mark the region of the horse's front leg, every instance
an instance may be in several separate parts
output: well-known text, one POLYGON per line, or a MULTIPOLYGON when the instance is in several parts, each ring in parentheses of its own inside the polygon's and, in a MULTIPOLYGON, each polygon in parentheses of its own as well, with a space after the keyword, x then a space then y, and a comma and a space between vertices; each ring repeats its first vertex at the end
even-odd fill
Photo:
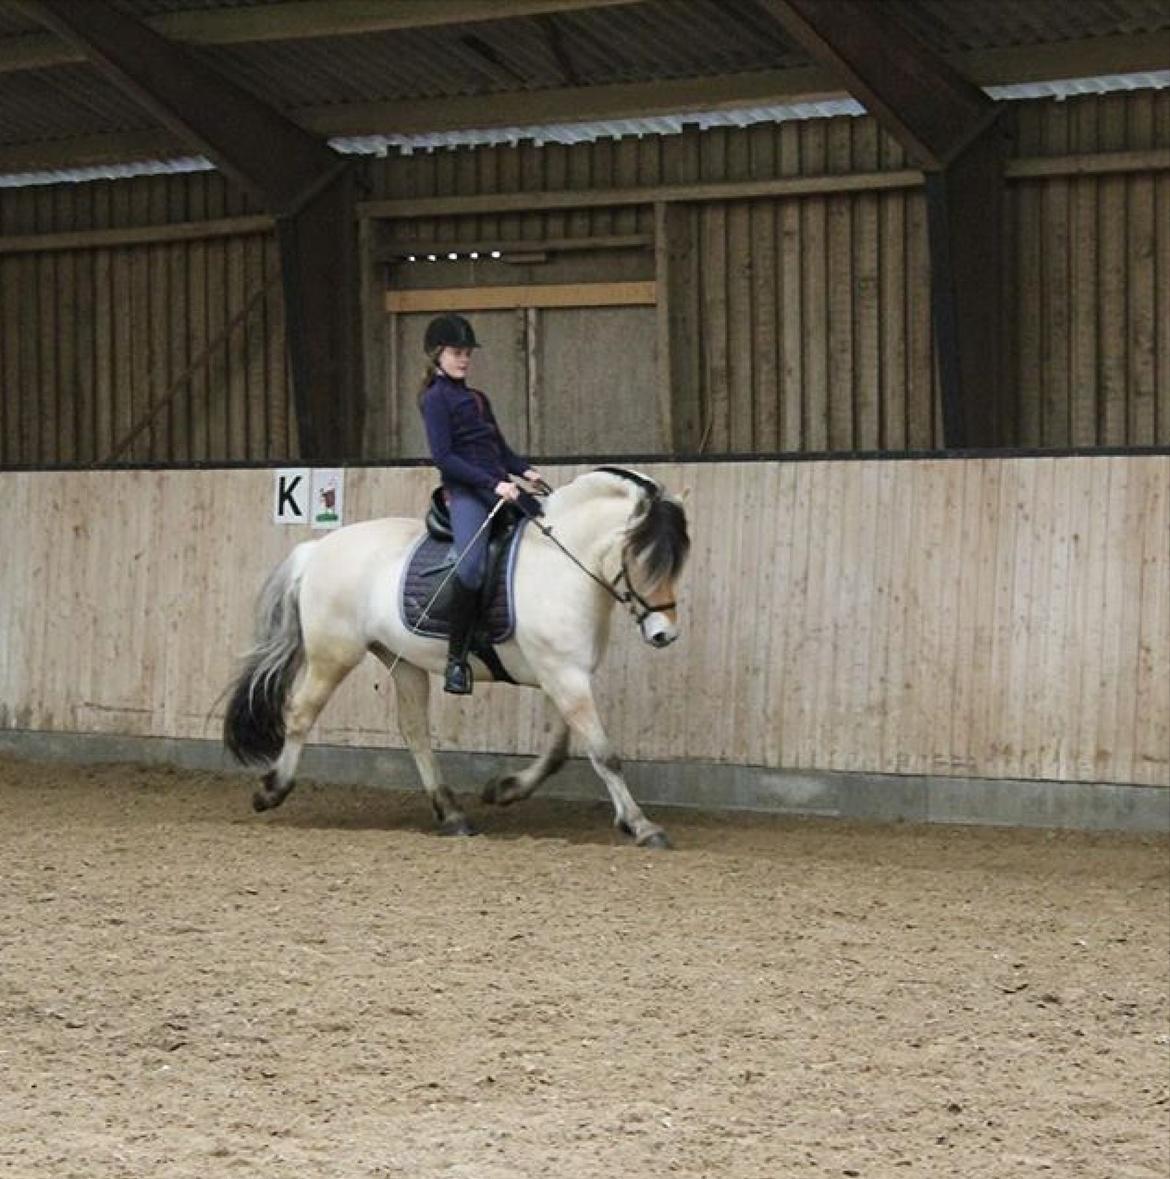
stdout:
MULTIPOLYGON (((429 679, 425 671, 400 659, 393 667, 392 672, 396 687, 399 728, 410 749, 431 804, 441 835, 472 835, 477 832, 459 806, 449 788, 443 783, 432 746, 429 727, 429 679)), ((390 666, 391 660, 378 652, 379 657, 390 666)))
POLYGON ((556 705, 570 730, 582 740, 594 768, 606 786, 615 809, 615 825, 632 836, 639 847, 668 848, 670 843, 663 829, 647 819, 631 795, 622 772, 621 764, 601 724, 594 700, 589 675, 576 669, 561 669, 541 677, 541 685, 556 705))
POLYGON ((530 797, 542 782, 559 770, 567 758, 569 743, 569 730, 565 724, 558 723, 553 740, 545 752, 532 764, 520 772, 497 775, 485 784, 480 797, 486 804, 507 805, 530 797))

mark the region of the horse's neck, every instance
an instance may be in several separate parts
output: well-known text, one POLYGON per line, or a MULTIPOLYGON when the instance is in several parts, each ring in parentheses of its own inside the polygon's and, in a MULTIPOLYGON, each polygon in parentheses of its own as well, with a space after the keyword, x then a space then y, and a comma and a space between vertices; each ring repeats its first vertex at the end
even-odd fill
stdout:
POLYGON ((618 561, 618 547, 629 521, 633 506, 631 498, 606 488, 592 489, 569 485, 550 501, 547 522, 561 542, 597 573, 610 577, 616 572, 608 567, 618 561))

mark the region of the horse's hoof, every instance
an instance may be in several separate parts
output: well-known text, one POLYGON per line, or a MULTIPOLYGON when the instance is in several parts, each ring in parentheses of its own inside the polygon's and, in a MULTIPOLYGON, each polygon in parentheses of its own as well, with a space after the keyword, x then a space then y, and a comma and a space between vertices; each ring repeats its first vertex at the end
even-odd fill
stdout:
POLYGON ((444 837, 451 836, 476 836, 479 832, 466 817, 460 816, 459 818, 447 820, 439 825, 439 834, 444 837))
POLYGON ((659 849, 664 850, 672 848, 672 844, 664 831, 655 831, 638 841, 638 846, 649 849, 659 849))

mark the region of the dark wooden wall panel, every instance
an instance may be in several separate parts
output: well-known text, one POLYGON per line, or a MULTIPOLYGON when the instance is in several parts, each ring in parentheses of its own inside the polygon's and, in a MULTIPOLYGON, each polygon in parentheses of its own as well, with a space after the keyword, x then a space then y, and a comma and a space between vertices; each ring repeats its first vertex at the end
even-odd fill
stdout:
MULTIPOLYGON (((702 449, 707 453, 929 448, 941 445, 931 326, 924 198, 918 189, 891 189, 828 195, 696 202, 686 207, 697 249, 694 290, 702 449)), ((1163 165, 1107 175, 1075 170, 1009 181, 1005 306, 1010 364, 1017 388, 1006 443, 1040 447, 1170 444, 1170 171, 1163 165)), ((11 253, 0 251, 0 464, 100 463, 214 341, 278 265, 272 236, 256 232, 230 237, 11 253)), ((572 145, 536 144, 419 153, 366 163, 373 199, 621 188, 901 170, 907 165, 902 151, 870 118, 793 122, 572 145)), ((257 305, 135 441, 124 462, 295 458, 296 430, 288 394, 279 296, 257 305)), ((0 191, 0 239, 249 216, 256 210, 214 172, 0 191)), ((1170 91, 1143 91, 1012 105, 1013 158, 1082 157, 1170 148, 1170 91)), ((392 223, 395 239, 460 244, 653 234, 653 205, 596 207, 419 218, 392 223)))

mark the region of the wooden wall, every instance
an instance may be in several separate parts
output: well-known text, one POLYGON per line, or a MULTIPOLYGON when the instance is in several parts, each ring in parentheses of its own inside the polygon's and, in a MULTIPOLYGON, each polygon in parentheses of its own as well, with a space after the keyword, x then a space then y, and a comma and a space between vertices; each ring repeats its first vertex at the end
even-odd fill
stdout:
MULTIPOLYGON (((101 462, 211 343, 213 360, 121 458, 142 463, 295 456, 296 440, 287 391, 279 297, 254 307, 223 347, 214 342, 277 265, 271 236, 257 229, 191 241, 12 251, 13 239, 94 229, 248 217, 252 210, 215 175, 196 174, 0 192, 0 465, 101 462)), ((692 282, 699 449, 707 453, 929 448, 942 445, 930 331, 924 199, 919 187, 864 188, 860 191, 687 203, 684 227, 696 243, 692 282)), ((1020 391, 1009 444, 1040 447, 1170 445, 1170 170, 1148 154, 1170 150, 1170 90, 1010 105, 1015 170, 1009 182, 1008 289, 1003 293, 1012 367, 1020 391), (1147 153, 1135 170, 1098 174, 1085 153, 1147 153)), ((884 175, 906 170, 902 151, 870 118, 821 120, 566 146, 533 144, 399 156, 366 162, 371 198, 399 199, 746 182, 817 175, 884 175)), ((396 238, 454 242, 642 239, 645 252, 656 229, 652 204, 530 211, 521 209, 398 220, 389 227, 396 238)), ((393 457, 401 440, 393 431, 373 430, 367 457, 393 457)), ((575 441, 593 428, 569 421, 573 452, 613 449, 575 441)), ((624 278, 633 244, 615 253, 614 273, 624 278)), ((400 406, 373 405, 374 420, 392 422, 400 406)), ((378 356, 372 369, 394 374, 396 361, 378 356)), ((548 430, 544 454, 563 450, 548 430)), ((372 401, 392 395, 374 382, 372 401)), ((541 265, 532 264, 525 277, 538 282, 541 265)))
POLYGON ((0 464, 217 461, 284 457, 296 453, 295 424, 286 387, 284 327, 279 285, 267 288, 279 268, 274 234, 254 231, 166 241, 39 249, 16 247, 42 235, 59 235, 58 244, 85 230, 114 231, 143 226, 173 226, 235 217, 245 226, 247 206, 217 174, 201 173, 1 191, 0 199, 0 464), (119 448, 157 402, 167 405, 125 448, 119 448))
MULTIPOLYGON (((1018 439, 1025 446, 1170 445, 1170 169, 1160 171, 1105 175, 1055 175, 1016 180, 1012 185, 1015 229, 1009 256, 1014 266, 1009 323, 1014 330, 1015 377, 1020 390, 1018 439)), ((1069 155, 1170 148, 1170 89, 1043 104, 1021 104, 1016 112, 1016 155, 1041 159, 1069 155)))
MULTIPOLYGON (((680 597, 683 638, 666 652, 649 650, 624 618, 614 618, 612 649, 599 679, 602 710, 620 753, 632 758, 710 761, 783 768, 1170 785, 1170 456, 950 460, 779 461, 671 464, 647 468, 687 496, 695 550, 680 597)), ((220 725, 216 699, 249 636, 252 597, 270 567, 309 532, 271 524, 272 472, 247 470, 8 473, 0 477, 0 596, 7 620, 0 634, 0 728, 215 738, 220 725)), ((543 742, 549 713, 535 692, 493 685, 463 704, 435 692, 435 732, 442 747, 529 754, 543 742)), ((328 744, 400 746, 386 673, 370 659, 331 703, 317 737, 328 744)), ((347 471, 347 518, 420 513, 432 478, 424 467, 347 471)))

